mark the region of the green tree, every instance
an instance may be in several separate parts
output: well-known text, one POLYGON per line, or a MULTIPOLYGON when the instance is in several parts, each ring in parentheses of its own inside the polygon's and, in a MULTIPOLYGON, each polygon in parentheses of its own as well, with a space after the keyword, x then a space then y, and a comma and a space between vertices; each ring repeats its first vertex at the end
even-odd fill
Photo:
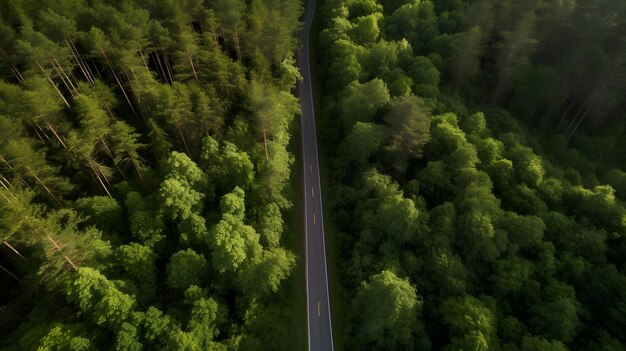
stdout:
POLYGON ((228 271, 236 271, 244 262, 252 260, 259 256, 262 249, 259 243, 259 236, 252 227, 244 223, 245 212, 244 193, 242 189, 236 187, 231 193, 225 195, 220 202, 220 207, 222 211, 222 218, 211 231, 209 243, 213 251, 212 263, 215 268, 221 272, 228 271))
POLYGON ((426 105, 422 99, 414 96, 405 96, 394 99, 390 104, 390 111, 385 117, 385 122, 389 125, 391 137, 387 141, 387 150, 391 152, 395 157, 394 168, 401 172, 405 171, 408 158, 419 158, 422 154, 422 149, 426 143, 430 140, 430 110, 426 105))
POLYGON ((166 268, 167 282, 168 286, 174 289, 183 290, 187 289, 190 285, 196 285, 201 286, 208 274, 208 266, 206 260, 203 255, 197 253, 191 249, 186 249, 178 252, 171 256, 166 268))
POLYGON ((379 79, 374 79, 369 82, 362 84, 357 81, 350 83, 346 88, 342 94, 343 98, 340 103, 341 119, 343 123, 344 130, 350 130, 356 122, 372 122, 374 115, 378 109, 388 103, 390 99, 389 93, 385 83, 379 79))
POLYGON ((271 292, 276 293, 279 289, 280 283, 289 276, 295 265, 295 255, 292 253, 281 248, 274 248, 269 250, 264 251, 262 256, 259 261, 245 268, 242 272, 240 277, 242 290, 246 296, 264 295, 271 292))
POLYGON ((488 350, 496 345, 495 324, 495 317, 492 311, 481 301, 469 295, 461 297, 456 297, 445 300, 441 308, 444 323, 450 326, 450 343, 444 348, 447 350, 470 349, 475 350, 488 350))
POLYGON ((415 338, 426 338, 417 316, 421 313, 422 303, 421 297, 417 296, 415 289, 408 280, 397 277, 393 272, 385 270, 380 273, 372 276, 367 282, 363 282, 352 302, 352 319, 357 322, 358 326, 355 330, 354 345, 359 348, 370 348, 393 349, 408 347, 415 338))
POLYGON ((116 248, 115 259, 118 267, 137 287, 139 297, 145 302, 150 301, 155 297, 157 285, 156 278, 157 278, 156 263, 157 256, 149 247, 135 243, 128 245, 122 245, 116 248))

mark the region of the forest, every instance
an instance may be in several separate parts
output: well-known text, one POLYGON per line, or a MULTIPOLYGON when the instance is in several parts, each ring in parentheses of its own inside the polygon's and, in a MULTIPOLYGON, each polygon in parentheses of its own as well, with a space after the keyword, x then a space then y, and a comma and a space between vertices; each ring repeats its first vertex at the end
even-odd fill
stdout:
POLYGON ((303 6, 300 0, 6 0, 0 11, 0 294, 0 350, 293 350, 294 303, 290 292, 297 263, 297 229, 290 225, 294 159, 290 138, 301 107, 292 92, 300 76, 294 57, 303 6))
POLYGON ((614 351, 626 349, 626 156, 623 146, 626 142, 626 1, 616 0, 325 0, 318 14, 320 27, 315 35, 315 72, 318 82, 322 153, 327 156, 327 221, 331 221, 338 278, 331 281, 337 292, 332 298, 337 350, 508 350, 513 351, 566 350, 614 351))

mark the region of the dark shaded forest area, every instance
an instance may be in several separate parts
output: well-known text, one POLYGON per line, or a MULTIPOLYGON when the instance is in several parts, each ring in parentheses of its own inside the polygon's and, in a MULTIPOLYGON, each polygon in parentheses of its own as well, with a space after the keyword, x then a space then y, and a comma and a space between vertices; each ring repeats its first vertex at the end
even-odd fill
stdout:
POLYGON ((619 0, 540 0, 536 1, 454 0, 325 0, 317 50, 324 152, 329 159, 330 186, 326 190, 338 253, 340 293, 333 302, 346 314, 345 323, 337 327, 347 337, 337 348, 367 350, 623 350, 626 346, 626 205, 626 166, 624 117, 626 109, 626 2, 619 0))
POLYGON ((294 158, 288 149, 292 124, 299 112, 298 100, 291 92, 300 76, 293 58, 302 7, 300 0, 158 0, 136 1, 71 0, 5 0, 0 13, 0 264, 0 348, 8 350, 157 350, 293 349, 293 304, 284 287, 296 264, 296 255, 284 245, 286 241, 296 242, 295 233, 286 223, 286 214, 292 206, 289 189, 294 158))

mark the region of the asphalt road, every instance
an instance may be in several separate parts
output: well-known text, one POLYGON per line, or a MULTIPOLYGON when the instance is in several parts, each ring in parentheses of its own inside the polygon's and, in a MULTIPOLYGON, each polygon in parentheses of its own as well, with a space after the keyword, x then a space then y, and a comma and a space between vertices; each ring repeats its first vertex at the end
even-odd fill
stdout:
POLYGON ((310 351, 324 351, 333 350, 332 325, 331 321, 327 270, 322 206, 322 198, 319 172, 318 151, 316 138, 315 117, 311 81, 309 59, 309 34, 317 0, 308 0, 306 6, 303 29, 299 35, 300 44, 297 60, 303 80, 298 84, 298 92, 302 109, 301 123, 304 188, 304 207, 306 252, 305 257, 306 265, 305 269, 307 296, 308 345, 310 351))

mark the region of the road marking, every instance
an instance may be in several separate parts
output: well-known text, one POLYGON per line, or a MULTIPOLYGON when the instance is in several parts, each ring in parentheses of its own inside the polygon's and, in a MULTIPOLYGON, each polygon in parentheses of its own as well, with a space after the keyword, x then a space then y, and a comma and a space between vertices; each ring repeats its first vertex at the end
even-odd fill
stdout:
POLYGON ((313 223, 316 224, 316 213, 313 213, 313 223))
POLYGON ((320 317, 320 303, 318 299, 317 303, 318 311, 318 317, 320 317))
POLYGON ((312 173, 312 165, 310 165, 310 173, 312 173))
POLYGON ((314 199, 314 189, 312 186, 311 191, 311 195, 314 199))

